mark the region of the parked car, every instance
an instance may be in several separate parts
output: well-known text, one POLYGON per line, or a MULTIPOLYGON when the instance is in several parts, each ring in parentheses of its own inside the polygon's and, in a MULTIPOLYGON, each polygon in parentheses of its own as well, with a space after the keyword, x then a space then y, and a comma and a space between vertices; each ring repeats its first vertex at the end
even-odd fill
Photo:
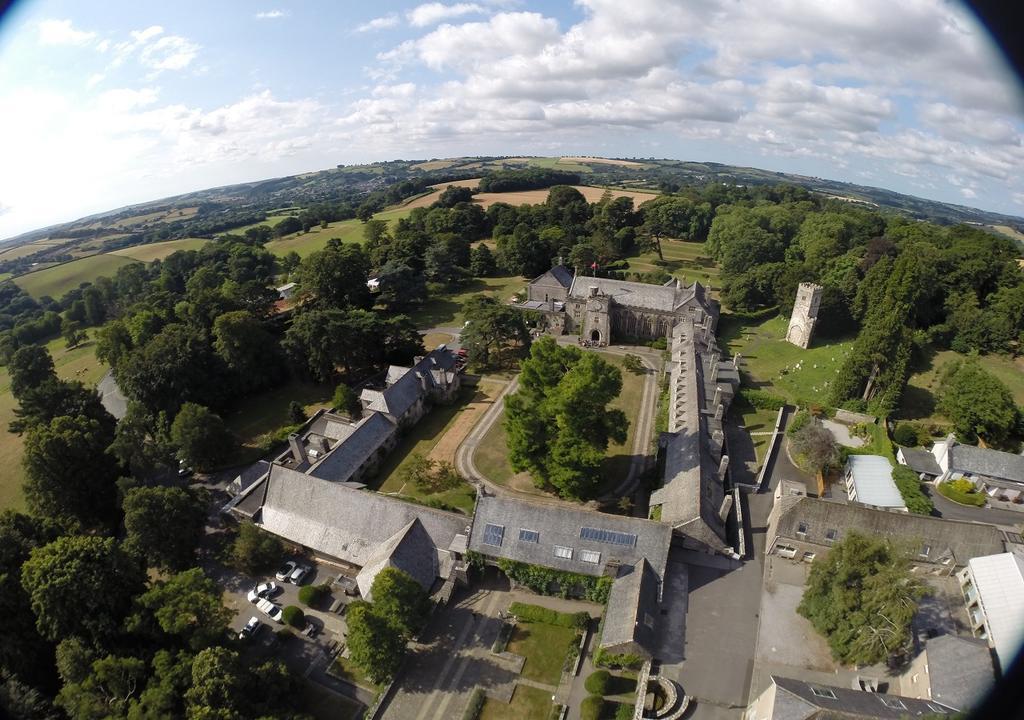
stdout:
POLYGON ((259 584, 249 591, 247 597, 248 601, 255 604, 260 598, 270 598, 279 591, 279 586, 273 581, 259 584))
POLYGON ((297 567, 297 563, 293 561, 287 561, 277 572, 275 577, 278 581, 287 582, 297 567))
POLYGON ((299 586, 303 580, 310 573, 311 569, 309 566, 301 565, 296 564, 294 569, 288 578, 288 581, 299 586))
POLYGON ((262 624, 257 617, 252 616, 238 634, 239 640, 253 637, 262 626, 262 624))
POLYGON ((183 460, 179 460, 179 464, 177 473, 180 478, 190 477, 193 473, 193 469, 187 466, 186 462, 183 460))
POLYGON ((269 600, 265 599, 260 599, 257 603, 257 608, 275 622, 282 623, 282 610, 276 605, 269 600))

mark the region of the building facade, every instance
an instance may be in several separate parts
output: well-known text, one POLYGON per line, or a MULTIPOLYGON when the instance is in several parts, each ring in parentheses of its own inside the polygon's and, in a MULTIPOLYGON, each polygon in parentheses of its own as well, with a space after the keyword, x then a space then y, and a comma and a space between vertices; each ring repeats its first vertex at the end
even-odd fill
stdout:
POLYGON ((822 287, 812 283, 801 283, 798 288, 797 294, 786 336, 787 341, 804 349, 809 347, 818 316, 822 292, 822 287))
POLYGON ((964 569, 957 575, 967 608, 972 631, 976 637, 985 639, 994 650, 1004 673, 1008 671, 1011 664, 1019 652, 1024 641, 1024 559, 1015 553, 1006 552, 992 555, 972 558, 964 569))

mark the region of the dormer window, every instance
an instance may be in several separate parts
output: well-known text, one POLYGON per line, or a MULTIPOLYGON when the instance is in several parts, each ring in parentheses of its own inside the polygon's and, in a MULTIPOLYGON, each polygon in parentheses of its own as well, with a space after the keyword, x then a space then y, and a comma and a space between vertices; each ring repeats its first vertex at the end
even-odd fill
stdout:
POLYGON ((797 535, 802 536, 806 536, 808 529, 807 522, 799 522, 797 529, 797 535))

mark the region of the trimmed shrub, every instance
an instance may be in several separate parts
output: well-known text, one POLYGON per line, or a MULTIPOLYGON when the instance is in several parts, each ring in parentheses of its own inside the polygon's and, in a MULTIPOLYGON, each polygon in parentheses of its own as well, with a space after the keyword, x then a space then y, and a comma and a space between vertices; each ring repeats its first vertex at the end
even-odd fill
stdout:
POLYGON ((569 628, 585 629, 589 623, 590 618, 588 613, 584 612, 572 613, 564 613, 535 605, 517 602, 513 602, 508 609, 510 613, 517 616, 522 622, 534 622, 569 628))
POLYGON ((611 680, 611 673, 607 670, 601 669, 595 671, 588 676, 585 682, 585 688, 590 694, 603 696, 608 693, 611 680))
POLYGON ((282 611, 282 621, 286 624, 299 629, 303 628, 305 623, 305 618, 303 610, 296 606, 287 606, 282 611))
POLYGON ((598 647, 593 660, 595 666, 600 667, 604 667, 628 669, 639 669, 643 663, 643 658, 635 654, 612 654, 598 647))
POLYGON ((785 400, 781 397, 767 391, 749 388, 744 388, 739 391, 739 398, 756 409, 776 410, 780 407, 785 404, 785 400))
POLYGON ((937 488, 939 493, 951 500, 962 504, 980 507, 986 505, 986 496, 982 493, 978 493, 972 483, 968 480, 962 478, 955 480, 951 480, 940 483, 937 488))
POLYGON ((615 714, 614 720, 632 720, 634 713, 634 706, 623 703, 618 703, 615 714))
POLYGON ((605 703, 602 697, 597 695, 590 695, 581 702, 580 715, 581 720, 600 720, 605 703))
POLYGON ((787 435, 792 436, 798 432, 810 423, 812 419, 810 413, 805 410, 802 410, 794 415, 790 421, 786 431, 787 435))
POLYGON ((319 603, 330 593, 330 585, 322 584, 320 585, 308 585, 300 587, 298 594, 299 601, 308 606, 312 606, 319 603))
POLYGON ((462 716, 462 720, 476 720, 482 709, 486 699, 485 693, 481 688, 477 687, 472 692, 467 706, 462 716))
POLYGON ((918 443, 918 438, 916 429, 912 426, 906 423, 899 423, 896 427, 893 433, 893 440, 898 444, 905 447, 915 447, 918 443))

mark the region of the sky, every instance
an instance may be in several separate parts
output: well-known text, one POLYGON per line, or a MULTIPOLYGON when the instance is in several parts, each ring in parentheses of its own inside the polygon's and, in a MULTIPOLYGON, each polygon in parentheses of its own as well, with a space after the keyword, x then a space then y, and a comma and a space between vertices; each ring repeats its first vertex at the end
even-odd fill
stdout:
POLYGON ((473 2, 208 2, 22 0, 0 23, 0 238, 100 211, 198 189, 371 161, 477 155, 592 155, 714 161, 849 181, 1024 216, 1024 95, 985 31, 962 5, 944 0, 546 0, 477 0, 473 2))

